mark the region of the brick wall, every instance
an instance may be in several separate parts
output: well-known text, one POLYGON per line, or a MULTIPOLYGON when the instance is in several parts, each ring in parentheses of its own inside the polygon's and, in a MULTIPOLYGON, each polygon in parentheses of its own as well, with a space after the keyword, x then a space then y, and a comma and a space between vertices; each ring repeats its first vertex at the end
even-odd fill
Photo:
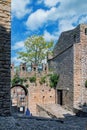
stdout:
POLYGON ((29 90, 28 101, 28 105, 30 110, 33 115, 37 115, 36 110, 37 105, 43 105, 41 106, 48 104, 54 104, 55 102, 55 90, 50 88, 51 87, 44 85, 46 84, 40 85, 38 82, 37 86, 33 86, 33 84, 29 87, 28 92, 29 90))
POLYGON ((5 116, 10 114, 10 48, 11 44, 10 46, 11 41, 10 32, 10 0, 1 0, 0 3, 0 115, 3 115, 1 116, 5 115, 5 116))
POLYGON ((84 105, 82 104, 87 103, 87 88, 85 86, 85 82, 87 79, 87 35, 85 35, 85 28, 87 28, 87 25, 82 24, 81 26, 80 24, 80 42, 78 44, 74 44, 74 107, 76 107, 80 105, 84 105))
POLYGON ((85 28, 87 28, 87 25, 82 25, 81 28, 81 37, 82 51, 82 83, 83 91, 82 89, 83 93, 83 103, 82 101, 83 105, 85 102, 87 105, 87 88, 85 86, 85 82, 87 79, 87 35, 85 35, 85 28))

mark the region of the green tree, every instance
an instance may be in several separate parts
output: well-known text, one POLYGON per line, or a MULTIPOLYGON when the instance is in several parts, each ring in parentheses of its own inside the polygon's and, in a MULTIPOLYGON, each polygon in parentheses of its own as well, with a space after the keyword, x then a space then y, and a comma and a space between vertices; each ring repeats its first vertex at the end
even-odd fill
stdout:
POLYGON ((53 45, 53 41, 47 42, 45 40, 43 37, 44 36, 31 36, 33 37, 29 37, 24 43, 25 51, 22 51, 18 52, 18 56, 19 54, 18 58, 22 59, 24 62, 28 63, 32 63, 36 65, 39 65, 37 64, 42 63, 43 60, 47 58, 47 53, 53 54, 52 53, 53 45))

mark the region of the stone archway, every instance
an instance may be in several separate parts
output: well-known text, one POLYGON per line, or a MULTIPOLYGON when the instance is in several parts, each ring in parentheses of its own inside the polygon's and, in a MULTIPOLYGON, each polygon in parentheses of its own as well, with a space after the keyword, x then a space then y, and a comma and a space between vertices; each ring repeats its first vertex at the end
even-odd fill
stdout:
POLYGON ((11 87, 11 109, 12 113, 20 113, 24 114, 25 112, 28 107, 28 91, 26 87, 22 85, 18 84, 11 87))

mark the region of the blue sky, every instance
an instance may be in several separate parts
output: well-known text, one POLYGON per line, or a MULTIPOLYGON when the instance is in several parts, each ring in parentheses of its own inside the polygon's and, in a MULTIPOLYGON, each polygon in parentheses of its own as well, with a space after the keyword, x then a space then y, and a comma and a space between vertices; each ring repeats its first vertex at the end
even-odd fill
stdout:
POLYGON ((53 40, 56 42, 58 39, 61 32, 69 30, 74 28, 79 24, 83 23, 87 23, 87 0, 12 0, 11 10, 12 14, 12 39, 12 57, 11 59, 13 64, 13 62, 17 65, 22 61, 17 59, 17 52, 24 49, 24 41, 29 37, 33 35, 43 35, 46 40, 48 41, 52 39, 53 40))

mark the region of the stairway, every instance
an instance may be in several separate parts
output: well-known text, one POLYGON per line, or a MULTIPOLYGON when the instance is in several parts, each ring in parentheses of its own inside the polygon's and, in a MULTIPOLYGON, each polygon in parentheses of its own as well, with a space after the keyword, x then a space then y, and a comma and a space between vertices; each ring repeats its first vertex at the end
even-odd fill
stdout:
MULTIPOLYGON (((69 111, 68 110, 63 108, 63 107, 58 104, 51 104, 47 105, 42 105, 44 106, 38 105, 38 106, 43 109, 39 109, 45 112, 52 117, 59 118, 63 118, 75 115, 73 112, 69 111)), ((41 116, 41 115, 40 114, 40 116, 41 116)), ((43 116, 43 115, 42 114, 42 116, 43 116)))

